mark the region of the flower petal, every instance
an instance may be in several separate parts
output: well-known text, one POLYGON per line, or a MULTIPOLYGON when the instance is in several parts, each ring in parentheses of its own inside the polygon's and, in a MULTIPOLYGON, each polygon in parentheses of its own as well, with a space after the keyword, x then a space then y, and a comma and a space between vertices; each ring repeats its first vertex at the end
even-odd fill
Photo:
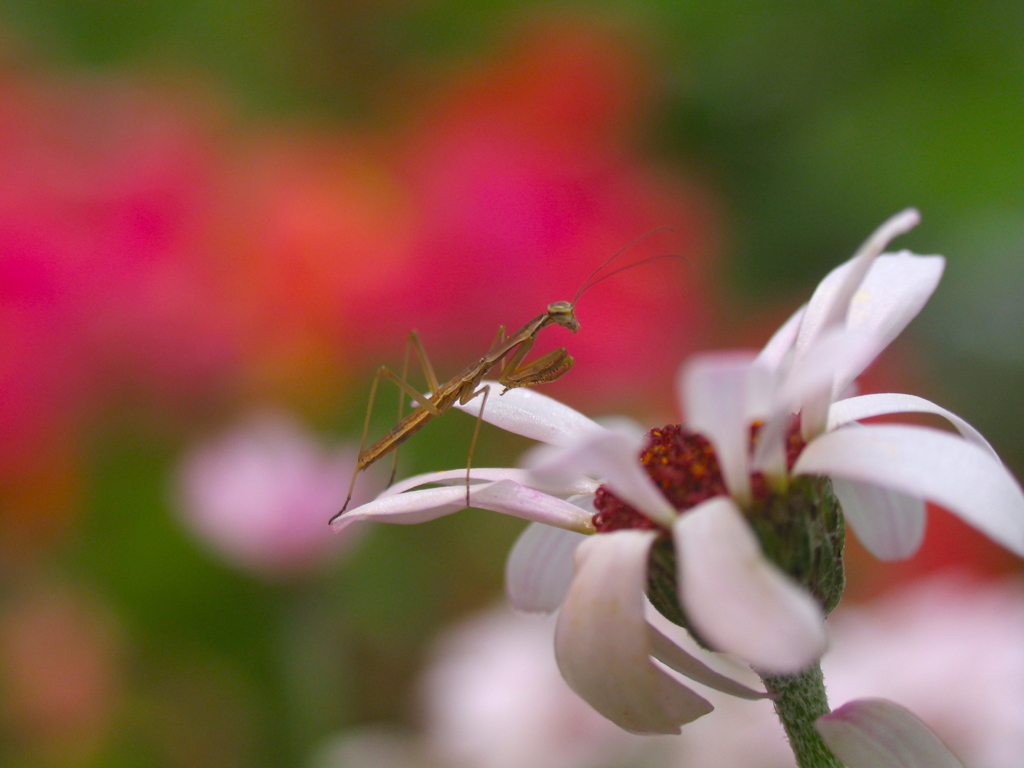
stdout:
POLYGON ((643 469, 638 459, 644 437, 606 429, 592 434, 555 454, 547 454, 541 463, 530 469, 530 483, 542 488, 561 487, 583 476, 598 477, 617 496, 665 527, 669 527, 676 516, 675 510, 643 469))
POLYGON ((921 720, 903 707, 881 699, 865 699, 850 702, 817 720, 815 726, 831 751, 849 768, 964 768, 961 762, 921 720))
MULTIPOLYGON (((466 469, 457 469, 421 474, 404 479, 394 484, 381 493, 381 497, 390 496, 406 492, 421 485, 434 484, 444 484, 448 485, 461 484, 465 487, 466 469)), ((529 474, 527 470, 511 468, 474 468, 470 470, 470 485, 507 479, 522 485, 528 485, 529 474)), ((573 482, 563 485, 556 494, 553 489, 545 488, 544 490, 563 497, 573 495, 592 494, 600 487, 598 483, 588 478, 576 478, 573 482)))
POLYGON ((844 324, 853 298, 875 260, 882 252, 891 240, 915 227, 920 219, 919 213, 913 208, 900 212, 883 223, 865 242, 851 259, 833 270, 820 282, 808 304, 795 345, 798 358, 813 343, 820 333, 830 326, 844 324))
POLYGON ((824 475, 871 483, 938 503, 1016 554, 1024 557, 1024 492, 1006 468, 988 452, 961 438, 945 432, 924 427, 884 424, 841 429, 821 435, 805 448, 793 469, 794 474, 824 475))
POLYGON ((846 387, 852 380, 851 371, 860 372, 870 364, 882 349, 878 339, 865 331, 836 326, 823 330, 815 340, 793 364, 778 394, 779 405, 794 412, 800 410, 802 434, 806 440, 825 431, 828 411, 836 393, 846 387))
POLYGON ((883 349, 889 345, 921 310, 936 288, 944 270, 945 258, 935 255, 925 256, 903 251, 898 253, 881 255, 875 260, 851 301, 846 323, 848 328, 864 330, 879 338, 883 349))
POLYGON ((770 694, 752 689, 715 670, 686 651, 652 625, 648 625, 648 632, 653 656, 671 669, 684 675, 692 680, 724 693, 737 697, 752 700, 767 698, 770 694))
POLYGON ((681 396, 681 404, 688 428, 701 433, 713 444, 725 482, 731 494, 742 502, 750 498, 750 469, 749 456, 750 424, 753 419, 765 416, 770 412, 773 396, 774 378, 768 369, 754 363, 755 355, 746 353, 713 353, 695 357, 680 369, 678 390, 681 396))
POLYGON ((938 405, 918 396, 896 393, 879 393, 848 398, 834 403, 829 410, 827 430, 831 431, 847 423, 878 416, 899 413, 926 413, 941 416, 951 423, 964 438, 984 449, 994 458, 998 459, 998 455, 982 434, 962 418, 938 405))
POLYGON ((517 540, 510 553, 506 565, 506 591, 510 604, 519 611, 551 613, 559 607, 564 599, 573 577, 573 556, 577 546, 587 537, 582 534, 537 523, 533 523, 524 530, 517 540))
MULTIPOLYGON (((480 386, 487 385, 491 387, 483 414, 483 420, 510 432, 553 445, 567 445, 589 431, 603 429, 585 415, 552 398, 526 387, 512 389, 500 394, 505 387, 496 381, 483 381, 480 386)), ((464 405, 456 403, 456 407, 475 416, 479 414, 484 398, 477 396, 464 405)))
MULTIPOLYGON (((590 514, 569 502, 508 480, 502 480, 497 482, 471 486, 469 490, 470 506, 503 513, 528 520, 584 533, 593 532, 590 514)), ((331 520, 331 526, 337 533, 355 522, 362 520, 403 524, 416 524, 436 519, 466 508, 466 486, 450 486, 411 491, 393 496, 385 496, 339 515, 331 520)))
POLYGON ((556 659, 563 676, 572 689, 600 713, 624 729, 634 733, 680 733, 680 726, 712 711, 709 703, 656 666, 651 660, 648 631, 644 611, 649 549, 657 534, 647 531, 625 530, 590 537, 579 546, 576 553, 576 574, 558 617, 555 638, 556 659))
POLYGON ((833 327, 822 332, 816 340, 794 364, 787 375, 778 395, 780 404, 790 408, 798 406, 815 393, 825 391, 830 397, 835 388, 837 379, 846 379, 848 371, 854 368, 862 370, 882 351, 878 338, 865 331, 849 329, 842 327, 833 327))
POLYGON ((845 519, 856 534, 861 543, 877 558, 884 561, 890 561, 908 558, 918 550, 924 537, 926 514, 925 502, 919 497, 911 496, 870 483, 860 482, 834 477, 832 481, 833 489, 841 505, 845 519))
POLYGON ((719 497, 697 506, 679 517, 673 529, 679 572, 680 601, 698 631, 715 649, 736 654, 760 671, 779 673, 796 672, 819 658, 825 650, 826 640, 821 609, 809 594, 765 558, 755 536, 732 500, 719 497))
POLYGON ((791 352, 806 310, 806 305, 799 308, 772 336, 757 356, 756 363, 774 371, 779 370, 786 361, 787 355, 791 352))

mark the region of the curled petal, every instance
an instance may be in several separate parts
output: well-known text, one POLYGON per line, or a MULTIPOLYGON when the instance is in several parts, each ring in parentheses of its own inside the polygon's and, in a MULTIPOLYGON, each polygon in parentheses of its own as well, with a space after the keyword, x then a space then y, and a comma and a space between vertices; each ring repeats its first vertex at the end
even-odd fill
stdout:
MULTIPOLYGON (((904 251, 899 253, 881 255, 875 260, 851 301, 846 323, 847 327, 867 331, 880 340, 882 350, 889 345, 921 310, 936 288, 944 270, 945 260, 942 256, 923 256, 904 251)), ((853 371, 851 380, 861 372, 853 371)))
POLYGON ((961 762, 921 720, 903 707, 881 699, 866 699, 853 701, 818 719, 815 726, 829 748, 848 768, 965 768, 961 762))
POLYGON ((665 527, 669 527, 676 516, 675 510, 643 469, 638 459, 643 439, 641 435, 626 434, 618 431, 605 430, 588 435, 582 440, 562 451, 545 456, 543 461, 530 470, 531 484, 542 488, 561 487, 583 476, 602 478, 606 486, 620 498, 665 527))
MULTIPOLYGON (((467 474, 465 469, 457 469, 421 474, 404 479, 394 484, 381 493, 381 497, 396 495, 423 485, 434 484, 444 484, 449 485, 462 484, 464 488, 467 474)), ((528 470, 509 468, 474 468, 470 470, 470 485, 501 480, 510 480, 521 485, 528 485, 528 470)), ((573 495, 593 494, 600 485, 596 482, 587 478, 577 478, 556 489, 543 489, 557 495, 565 497, 573 495)))
POLYGON ((576 548, 587 537, 582 534, 537 523, 533 523, 524 530, 517 540, 510 553, 506 565, 506 591, 510 603, 515 609, 526 612, 552 613, 559 607, 564 599, 573 577, 573 556, 576 548))
POLYGON ((681 603, 698 631, 715 649, 735 654, 762 672, 787 673, 803 669, 822 655, 826 646, 824 619, 820 608, 809 594, 765 558, 756 539, 739 510, 730 499, 716 498, 695 507, 679 517, 673 529, 679 573, 679 595, 681 603))
POLYGON ((878 339, 865 331, 836 326, 823 330, 814 341, 794 363, 778 395, 780 405, 793 411, 800 410, 803 436, 808 439, 825 431, 828 411, 836 392, 846 387, 852 380, 851 371, 862 371, 883 349, 878 339))
POLYGON ((794 363, 778 395, 782 405, 789 407, 799 404, 812 394, 823 390, 832 395, 837 380, 848 378, 847 373, 852 369, 862 370, 882 351, 878 338, 865 331, 840 327, 824 330, 800 359, 794 363))
POLYGON ((919 497, 911 496, 870 483, 858 482, 835 477, 832 481, 833 489, 841 505, 845 519, 866 549, 879 559, 885 561, 905 559, 914 554, 920 546, 924 536, 926 517, 925 502, 919 497))
POLYGON ((782 367, 793 347, 802 322, 806 306, 802 306, 774 333, 765 346, 757 356, 755 362, 773 371, 777 371, 782 367))
POLYGON ((900 413, 924 413, 938 415, 950 422, 964 438, 988 452, 992 457, 998 459, 998 455, 981 433, 963 419, 944 408, 923 398, 914 395, 894 393, 880 393, 847 398, 834 403, 829 410, 827 430, 831 431, 842 425, 878 416, 900 413))
MULTIPOLYGON (((584 533, 592 533, 591 515, 569 502, 508 480, 501 480, 496 482, 470 486, 469 493, 470 506, 503 513, 528 520, 584 533)), ((360 520, 406 524, 416 524, 436 519, 466 508, 466 487, 457 485, 412 491, 392 496, 382 497, 337 516, 331 520, 331 527, 337 532, 360 520)))
POLYGON ((644 591, 646 586, 649 549, 656 536, 653 532, 625 530, 591 537, 579 546, 576 553, 576 574, 557 620, 555 642, 556 657, 560 670, 571 688, 600 713, 624 729, 634 733, 680 733, 680 726, 712 711, 709 703, 656 666, 651 660, 648 627, 644 614, 644 591))
POLYGON ((874 484, 937 503, 955 514, 1016 554, 1024 557, 1024 492, 1008 470, 987 451, 955 435, 924 427, 885 424, 841 429, 821 435, 805 448, 793 469, 794 474, 823 475, 874 484))
POLYGON ((768 415, 773 397, 773 376, 768 369, 754 363, 754 355, 743 353, 716 353, 697 357, 681 369, 679 385, 682 401, 681 405, 689 428, 706 436, 714 446, 726 485, 734 497, 742 501, 750 498, 749 431, 752 419, 768 415))
POLYGON ((697 682, 719 691, 736 697, 753 700, 769 697, 768 693, 752 689, 713 669, 686 651, 652 625, 648 625, 648 631, 653 656, 671 669, 697 682))
POLYGON ((796 352, 799 357, 827 327, 844 324, 852 301, 874 261, 882 252, 891 240, 915 227, 920 219, 919 213, 913 208, 900 212, 883 223, 865 242, 852 258, 829 273, 817 287, 808 305, 796 342, 796 352))
MULTIPOLYGON (((598 424, 577 411, 541 393, 525 387, 512 389, 500 395, 504 386, 495 381, 485 381, 481 383, 491 387, 483 413, 483 420, 507 431, 549 444, 563 446, 571 443, 587 432, 602 429, 598 424)), ((483 405, 483 398, 477 396, 464 405, 456 403, 456 407, 476 416, 483 405)))

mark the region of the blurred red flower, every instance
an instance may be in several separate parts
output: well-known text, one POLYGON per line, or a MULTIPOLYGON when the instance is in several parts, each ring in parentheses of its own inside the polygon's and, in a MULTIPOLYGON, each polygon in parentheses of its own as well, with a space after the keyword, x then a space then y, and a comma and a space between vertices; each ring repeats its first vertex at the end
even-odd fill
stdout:
POLYGON ((0 74, 0 392, 0 425, 6 438, 0 446, 0 539, 12 553, 48 536, 73 508, 77 455, 83 428, 101 408, 141 399, 146 403, 189 400, 224 382, 238 363, 236 320, 222 301, 225 275, 199 246, 207 236, 209 203, 217 173, 217 116, 206 99, 168 87, 154 88, 119 80, 58 79, 0 74))
POLYGON ((486 348, 500 323, 513 330, 556 300, 569 300, 588 274, 620 248, 657 227, 671 226, 674 231, 655 233, 631 249, 616 265, 667 252, 685 256, 686 264, 659 263, 613 278, 581 301, 579 337, 554 332, 536 348, 566 345, 577 359, 577 369, 566 379, 571 401, 620 398, 639 401, 650 394, 648 383, 669 372, 700 342, 709 311, 703 296, 710 225, 709 204, 695 188, 671 178, 633 149, 651 78, 638 53, 639 42, 580 19, 546 19, 520 31, 503 55, 435 96, 435 102, 405 117, 410 128, 400 139, 395 153, 420 217, 412 263, 398 275, 389 295, 369 296, 354 307, 372 328, 382 348, 398 353, 408 328, 418 327, 432 356, 458 368, 486 348))
POLYGON ((354 375, 348 354, 359 349, 378 351, 372 327, 382 307, 365 317, 351 312, 354 295, 387 296, 409 253, 410 212, 406 196, 371 141, 351 133, 317 131, 295 126, 254 132, 239 139, 233 153, 225 189, 219 200, 217 232, 211 246, 236 258, 235 310, 245 329, 246 387, 250 396, 290 400, 330 390, 330 401, 337 402, 337 385, 354 375))

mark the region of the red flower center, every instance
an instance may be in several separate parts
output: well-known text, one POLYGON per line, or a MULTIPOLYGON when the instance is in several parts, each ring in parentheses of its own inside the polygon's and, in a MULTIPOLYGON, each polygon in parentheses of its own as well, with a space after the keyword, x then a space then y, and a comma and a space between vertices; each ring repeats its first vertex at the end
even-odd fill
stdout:
MULTIPOLYGON (((669 502, 679 511, 683 512, 713 497, 728 494, 716 454, 709 440, 701 434, 688 430, 681 425, 675 424, 651 430, 647 436, 647 442, 639 457, 642 465, 669 502)), ((620 499, 602 485, 596 492, 594 503, 597 512, 592 520, 598 533, 624 529, 661 529, 660 525, 652 521, 644 514, 620 499)), ((805 444, 800 434, 799 417, 794 417, 786 436, 787 469, 791 469, 805 444)), ((763 475, 758 472, 751 475, 752 487, 755 498, 763 500, 770 495, 771 491, 763 475)), ((756 443, 762 424, 756 423, 751 426, 751 450, 756 443)))

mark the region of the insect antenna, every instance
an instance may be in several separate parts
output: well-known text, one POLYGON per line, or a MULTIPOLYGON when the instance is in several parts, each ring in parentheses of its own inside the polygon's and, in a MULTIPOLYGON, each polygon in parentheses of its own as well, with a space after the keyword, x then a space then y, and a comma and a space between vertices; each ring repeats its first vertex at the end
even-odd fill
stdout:
MULTIPOLYGON (((609 264, 625 252, 644 239, 651 235, 664 231, 672 231, 672 228, 668 226, 661 226, 645 233, 636 238, 624 246, 603 262, 583 281, 573 300, 572 304, 575 304, 577 299, 587 290, 593 285, 609 276, 608 274, 591 284, 591 280, 609 264)), ((612 273, 614 274, 622 269, 612 273)))
POLYGON ((622 272, 635 267, 652 262, 667 259, 677 259, 685 261, 685 257, 677 254, 662 254, 643 259, 639 261, 620 267, 590 283, 580 290, 574 299, 573 304, 575 305, 576 301, 583 292, 593 287, 607 279, 622 272))
POLYGON ((619 273, 637 266, 651 262, 669 258, 684 259, 681 255, 673 254, 664 254, 651 257, 620 267, 598 278, 594 279, 607 265, 631 247, 652 234, 665 231, 672 231, 672 227, 662 226, 647 232, 633 240, 599 265, 583 282, 573 299, 572 304, 574 306, 583 293, 601 282, 619 273))

